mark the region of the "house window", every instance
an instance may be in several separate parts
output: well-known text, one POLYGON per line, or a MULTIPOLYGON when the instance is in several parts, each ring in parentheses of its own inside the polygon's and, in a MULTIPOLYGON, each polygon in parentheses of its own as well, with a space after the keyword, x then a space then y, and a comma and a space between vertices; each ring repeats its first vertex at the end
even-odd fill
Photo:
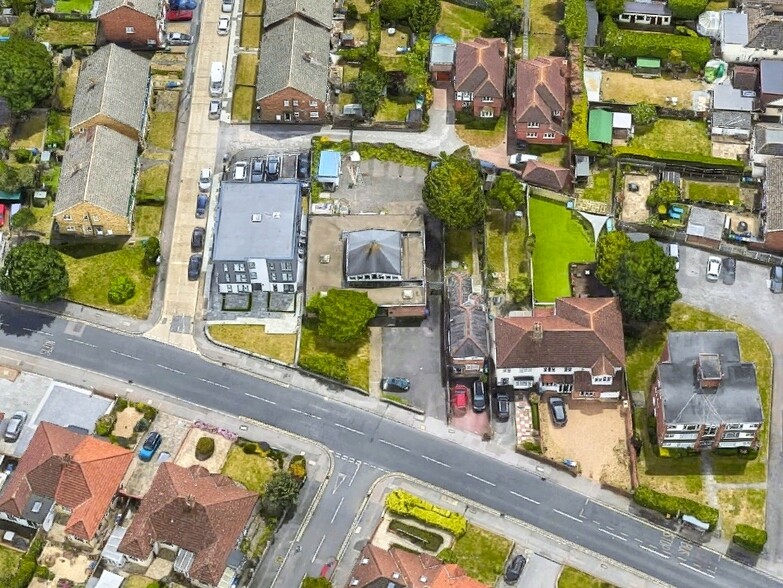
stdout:
POLYGON ((691 425, 685 425, 685 430, 688 431, 694 431, 698 430, 699 426, 697 425, 689 424, 691 425))
POLYGON ((318 105, 318 101, 316 100, 310 100, 309 105, 311 107, 317 107, 318 105))
POLYGON ((539 123, 535 122, 528 122, 527 125, 527 127, 531 129, 536 129, 540 127, 539 123))
POLYGON ((548 132, 543 134, 543 138, 546 139, 554 139, 556 135, 552 132, 548 132))
POLYGON ((125 30, 126 34, 134 34, 135 30, 134 27, 126 27, 125 30))
POLYGON ((288 272, 283 272, 282 275, 282 281, 285 282, 289 282, 293 281, 293 277, 292 273, 288 272))
POLYGON ((256 267, 256 266, 255 262, 250 261, 249 263, 248 261, 248 268, 251 269, 255 269, 256 267))
POLYGON ((300 113, 299 111, 295 111, 294 113, 294 117, 298 119, 300 117, 300 113))
POLYGON ((66 221, 72 221, 72 216, 67 214, 63 216, 63 220, 66 221))
POLYGON ((723 439, 735 439, 739 437, 739 433, 737 432, 727 432, 723 435, 723 439))
POLYGON ((310 118, 313 119, 317 119, 319 118, 319 114, 317 111, 313 111, 309 113, 310 118))
POLYGON ((739 424, 729 424, 725 426, 727 430, 734 430, 741 429, 743 425, 739 424))
POLYGON ((490 103, 494 102, 494 98, 490 96, 484 96, 481 100, 485 103, 490 103))
POLYGON ((298 100, 293 100, 293 106, 298 108, 299 104, 298 100))
POLYGON ((75 231, 75 227, 72 225, 68 225, 66 228, 67 231, 69 232, 73 232, 75 231))
POLYGON ((274 272, 272 272, 270 276, 271 281, 277 281, 277 274, 274 272))
POLYGON ((290 105, 290 101, 288 100, 284 100, 283 102, 283 106, 285 107, 289 107, 290 105))
POLYGON ((456 91, 456 101, 471 102, 473 99, 473 94, 469 92, 458 91, 457 93, 456 91))
POLYGON ((555 111, 553 111, 552 114, 554 117, 558 117, 561 116, 561 111, 557 110, 555 111))
POLYGON ((94 215, 92 219, 92 222, 96 223, 100 222, 100 217, 98 215, 94 215))
POLYGON ((482 110, 480 113, 480 118, 491 118, 495 115, 494 114, 491 110, 482 110))
POLYGON ((539 135, 535 132, 527 132, 526 134, 526 138, 533 139, 537 138, 538 136, 539 135))
POLYGON ((591 391, 580 391, 579 394, 580 397, 593 397, 594 395, 595 394, 591 391))
POLYGON ((288 270, 288 271, 292 270, 292 264, 290 261, 286 261, 281 263, 281 269, 284 270, 288 270))
POLYGON ((566 372, 572 372, 573 370, 573 368, 571 367, 565 367, 564 370, 566 372))
POLYGON ((553 367, 544 367, 543 370, 543 372, 548 373, 555 372, 555 368, 553 367))
POLYGON ((83 217, 84 222, 85 221, 89 221, 90 219, 89 215, 87 214, 86 213, 83 217))
POLYGON ((252 280, 256 280, 257 278, 257 273, 255 272, 250 272, 250 279, 252 280))

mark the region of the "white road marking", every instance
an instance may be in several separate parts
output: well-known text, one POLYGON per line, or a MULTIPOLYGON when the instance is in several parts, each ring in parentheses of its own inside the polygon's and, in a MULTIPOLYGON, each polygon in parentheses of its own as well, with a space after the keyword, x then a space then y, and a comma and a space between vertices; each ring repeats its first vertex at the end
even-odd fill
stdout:
POLYGON ((333 514, 330 524, 333 524, 336 518, 343 503, 345 497, 343 495, 340 500, 336 509, 333 514))
POLYGON ((277 403, 273 401, 248 393, 245 393, 246 396, 256 399, 269 404, 276 405, 277 403))
POLYGON ((356 462, 356 468, 349 482, 348 486, 350 487, 354 481, 362 464, 362 461, 358 460, 356 462))
POLYGON ((553 509, 553 511, 565 517, 577 522, 581 523, 583 522, 582 520, 567 513, 561 511, 557 509, 553 509))
POLYGON ((431 462, 442 466, 447 468, 451 468, 451 466, 447 464, 429 457, 427 456, 422 455, 421 457, 426 460, 431 462))
POLYGON ((510 491, 511 494, 518 497, 535 504, 539 505, 541 503, 538 501, 533 499, 513 491, 510 491))
POLYGON ((391 446, 397 449, 401 450, 405 452, 409 452, 411 451, 407 448, 401 446, 382 439, 377 440, 386 445, 391 446))
POLYGON ((130 355, 114 350, 110 350, 110 352, 121 356, 126 358, 135 360, 136 361, 143 361, 142 359, 134 356, 130 355))
POLYGON ((599 528, 598 530, 615 538, 623 541, 627 541, 627 539, 621 536, 609 531, 608 530, 599 528))
POLYGON ((96 348, 98 346, 89 343, 78 340, 73 339, 71 338, 67 338, 68 341, 92 348, 96 348))
POLYGON ((176 369, 160 364, 156 364, 159 368, 176 373, 181 375, 185 375, 185 372, 176 369))
POLYGON ((474 475, 466 471, 466 475, 481 482, 494 487, 497 485, 487 480, 474 475))
POLYGON ((670 555, 664 554, 658 551, 647 547, 643 545, 639 545, 640 548, 644 550, 659 556, 665 559, 669 559, 670 555))
POLYGON ((365 435, 365 433, 338 423, 334 423, 334 426, 338 427, 363 436, 365 435))
POLYGON ((290 408, 290 410, 296 413, 313 418, 317 420, 322 420, 321 417, 293 408, 290 408))
POLYGON ((319 551, 322 545, 325 540, 326 535, 324 535, 319 543, 317 548, 311 560, 311 563, 314 563, 317 557, 319 551))
POLYGON ((199 378, 199 380, 212 385, 225 389, 229 389, 229 387, 222 384, 211 381, 203 378, 199 378))
POLYGON ((707 572, 700 570, 688 564, 681 561, 677 562, 684 567, 710 578, 715 578, 714 574, 711 574, 707 572))

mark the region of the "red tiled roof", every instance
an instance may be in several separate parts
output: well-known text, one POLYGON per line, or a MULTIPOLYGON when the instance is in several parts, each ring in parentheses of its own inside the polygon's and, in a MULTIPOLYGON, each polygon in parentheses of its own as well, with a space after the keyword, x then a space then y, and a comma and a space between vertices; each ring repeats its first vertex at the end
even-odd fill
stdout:
POLYGON ((551 129, 564 134, 562 124, 553 118, 552 113, 558 111, 564 114, 567 109, 567 96, 566 67, 564 58, 550 57, 539 57, 533 60, 519 61, 517 65, 515 103, 515 122, 520 123, 535 122, 541 124, 548 124, 551 129))
POLYGON ((472 41, 462 42, 457 44, 455 56, 455 72, 454 83, 455 91, 461 91, 472 92, 476 100, 483 96, 502 99, 505 95, 505 83, 506 43, 503 39, 495 38, 477 38, 472 41))
POLYGON ((523 180, 534 185, 559 192, 564 190, 569 187, 571 177, 571 173, 569 169, 556 166, 537 160, 531 160, 526 163, 522 175, 523 180))
POLYGON ((598 370, 592 375, 610 375, 614 373, 613 368, 624 368, 625 356, 621 314, 617 298, 560 298, 556 301, 554 315, 544 316, 500 318, 495 319, 496 357, 498 368, 544 367, 571 367, 598 370), (541 324, 542 336, 537 340, 534 333, 536 323, 541 324))
POLYGON ((0 495, 0 510, 17 517, 21 516, 32 493, 53 500, 58 504, 72 511, 65 532, 87 541, 93 538, 118 488, 133 457, 130 451, 92 437, 79 434, 52 423, 42 422, 38 427, 16 469, 0 495))
POLYGON ((122 553, 139 560, 145 560, 149 555, 155 542, 170 543, 196 554, 188 575, 193 579, 211 585, 217 585, 226 567, 226 563, 255 507, 259 495, 240 486, 226 476, 211 473, 197 464, 185 469, 167 461, 160 466, 118 549, 122 553))

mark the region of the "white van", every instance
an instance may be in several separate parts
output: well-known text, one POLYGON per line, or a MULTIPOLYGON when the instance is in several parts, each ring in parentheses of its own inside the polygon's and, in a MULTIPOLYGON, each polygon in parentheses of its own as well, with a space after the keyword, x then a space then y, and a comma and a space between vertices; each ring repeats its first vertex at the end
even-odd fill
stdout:
POLYGON ((213 62, 211 66, 210 83, 210 96, 219 96, 223 93, 224 73, 224 67, 222 62, 213 62))

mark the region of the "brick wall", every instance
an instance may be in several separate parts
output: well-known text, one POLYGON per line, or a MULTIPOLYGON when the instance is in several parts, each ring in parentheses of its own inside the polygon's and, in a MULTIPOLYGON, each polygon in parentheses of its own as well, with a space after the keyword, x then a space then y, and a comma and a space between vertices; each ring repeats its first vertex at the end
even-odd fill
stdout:
POLYGON ((150 40, 156 47, 160 40, 157 19, 126 6, 122 6, 99 17, 99 27, 98 44, 103 45, 109 43, 114 43, 121 46, 131 48, 147 48, 150 40))
POLYGON ((258 101, 256 106, 260 107, 259 116, 261 122, 272 123, 326 124, 326 107, 323 100, 311 97, 300 91, 292 88, 286 88, 258 101), (311 112, 318 115, 313 117, 311 112))

